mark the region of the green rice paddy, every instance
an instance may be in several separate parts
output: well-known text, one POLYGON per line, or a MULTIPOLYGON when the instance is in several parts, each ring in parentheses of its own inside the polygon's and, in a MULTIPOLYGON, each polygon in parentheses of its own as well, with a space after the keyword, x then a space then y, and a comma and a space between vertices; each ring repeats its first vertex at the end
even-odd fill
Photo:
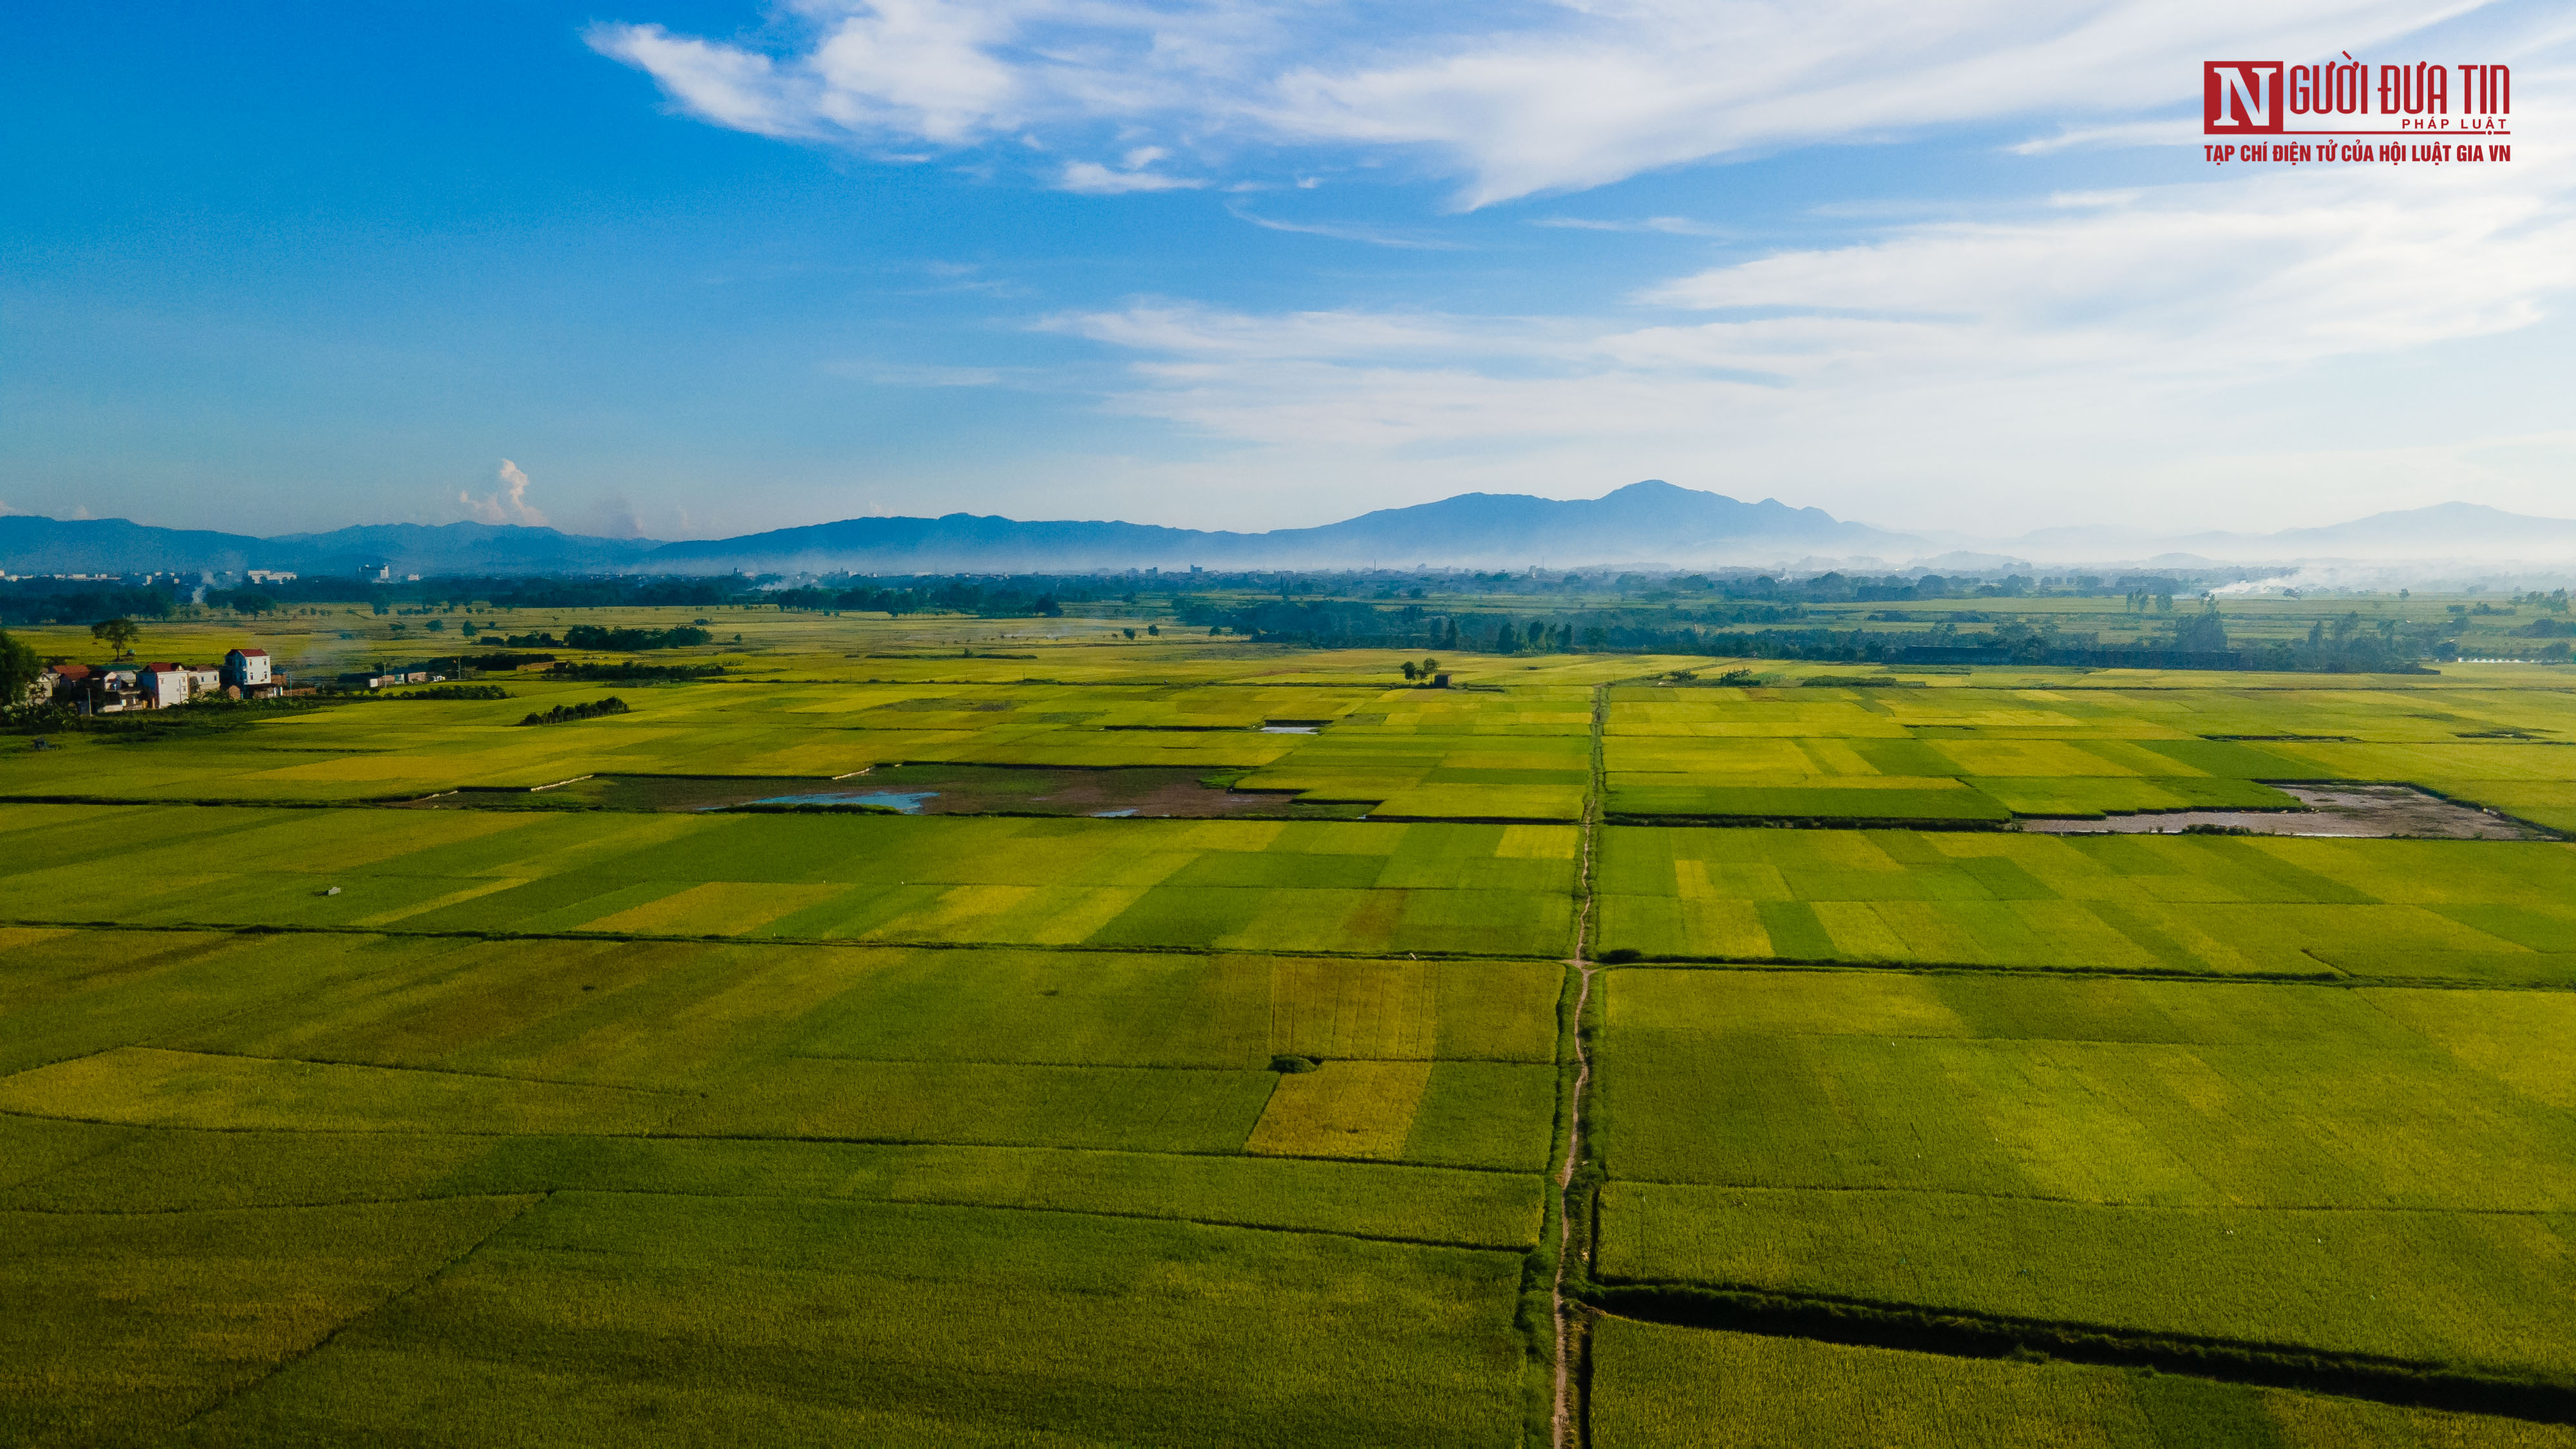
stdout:
POLYGON ((2351 1445, 2461 1449, 2561 1449, 2576 1442, 2570 1428, 2089 1365, 1971 1358, 1658 1325, 1608 1318, 1594 1332, 1591 1442, 1603 1449, 1711 1449, 1752 1442, 1792 1449, 1871 1449, 1896 1444, 1944 1449, 2323 1449, 2351 1445))
MULTIPOLYGON (((1544 1445, 1555 1439, 1550 1281, 1565 1264, 1573 1445, 2570 1445, 2576 1385, 2576 846, 2562 841, 2039 834, 2021 821, 2199 809, 2285 811, 2302 781, 2407 784, 2547 828, 2576 825, 2576 707, 2554 671, 2337 679, 2015 669, 1811 688, 1849 668, 1772 665, 1752 688, 1669 682, 1710 659, 1460 655, 1447 691, 1407 686, 1394 655, 1122 635, 1111 620, 795 619, 732 609, 674 662, 723 664, 709 680, 616 686, 632 713, 525 731, 516 719, 605 689, 513 675, 507 700, 318 703, 140 739, 104 730, 0 745, 0 1442, 45 1445, 389 1444, 1544 1445), (1589 1063, 1562 1261, 1557 1210, 1578 1046, 1589 1063), (954 809, 908 817, 862 808, 872 775, 888 793, 955 786, 954 809), (742 813, 767 796, 826 797, 805 813, 742 813)), ((322 671, 384 652, 380 623, 264 625, 287 667, 322 671)), ((686 617, 622 609, 598 621, 661 628, 686 617)))

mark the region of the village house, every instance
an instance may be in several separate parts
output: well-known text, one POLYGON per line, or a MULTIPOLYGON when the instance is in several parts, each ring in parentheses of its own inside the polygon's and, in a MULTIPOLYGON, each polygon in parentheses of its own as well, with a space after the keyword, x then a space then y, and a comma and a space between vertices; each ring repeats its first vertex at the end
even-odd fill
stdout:
POLYGON ((273 679, 270 656, 264 650, 235 648, 226 654, 221 669, 221 682, 226 693, 235 697, 271 697, 281 692, 279 682, 273 679))
POLYGON ((274 673, 267 652, 254 649, 230 650, 220 667, 194 667, 172 662, 155 662, 133 667, 100 666, 70 663, 47 665, 31 685, 27 702, 54 705, 87 715, 176 706, 195 700, 220 696, 262 698, 287 694, 284 678, 274 673))
POLYGON ((110 713, 150 707, 137 687, 136 670, 75 664, 48 666, 33 688, 33 697, 85 714, 110 713))
POLYGON ((69 705, 75 695, 83 692, 93 671, 90 666, 77 664, 62 664, 46 666, 30 686, 27 703, 42 704, 60 701, 69 705))
POLYGON ((174 662, 152 662, 139 666, 135 673, 137 689, 143 696, 147 708, 168 708, 187 703, 194 691, 194 671, 174 662))

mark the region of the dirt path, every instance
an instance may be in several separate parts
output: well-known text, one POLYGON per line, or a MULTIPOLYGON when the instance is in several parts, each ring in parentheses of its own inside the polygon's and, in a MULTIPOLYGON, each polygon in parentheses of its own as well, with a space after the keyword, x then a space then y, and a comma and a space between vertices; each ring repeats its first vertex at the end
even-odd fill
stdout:
POLYGON ((1553 1443, 1557 1449, 1578 1449, 1583 1437, 1574 1384, 1573 1364, 1577 1332, 1564 1291, 1567 1258, 1573 1247, 1570 1180, 1582 1155, 1583 1108, 1591 1066, 1581 1027, 1597 968, 1588 955, 1587 939, 1594 896, 1594 864, 1603 795, 1603 739, 1608 687, 1604 684, 1594 691, 1591 730, 1591 778, 1583 824, 1580 886, 1573 957, 1567 962, 1580 972, 1576 1005, 1574 1042, 1578 1069, 1571 1098, 1566 1155, 1555 1174, 1560 1220, 1559 1257, 1550 1289, 1555 1333, 1553 1443))

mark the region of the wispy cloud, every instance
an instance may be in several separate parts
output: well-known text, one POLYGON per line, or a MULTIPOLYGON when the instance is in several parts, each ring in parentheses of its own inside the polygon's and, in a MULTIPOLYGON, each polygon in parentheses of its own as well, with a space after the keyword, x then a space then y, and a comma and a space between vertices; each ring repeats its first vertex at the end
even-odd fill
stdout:
POLYGON ((2017 356, 2080 354, 2108 375, 2231 377, 2332 356, 2378 352, 2510 330, 2538 321, 2545 300, 2576 286, 2576 207, 2538 168, 2523 174, 2474 169, 2416 173, 2394 189, 2380 171, 2348 171, 2094 195, 2036 220, 1947 222, 1909 228, 1865 244, 1785 252, 1676 279, 1645 291, 1641 302, 1692 309, 1799 308, 1899 319, 1938 318, 1966 344, 1969 332, 2010 334, 2017 356))
MULTIPOLYGON (((1415 165, 1460 179, 1459 206, 1593 187, 1660 167, 1832 141, 1885 139, 1952 124, 2049 117, 2066 129, 2027 148, 2109 143, 2147 112, 2167 109, 2205 54, 2306 54, 2322 36, 2361 47, 2479 8, 2480 0, 2285 0, 2253 10, 2218 0, 2102 0, 2074 9, 2022 0, 1931 7, 1880 0, 1626 0, 1512 7, 1451 3, 1389 8, 1257 0, 798 0, 794 42, 771 50, 675 35, 657 25, 601 24, 588 33, 594 49, 652 74, 679 110, 732 129, 916 155, 1044 134, 1058 155, 1147 138, 1208 153, 1325 146, 1402 153, 1415 165)), ((1190 184, 1093 157, 1064 168, 1056 183, 1088 190, 1155 190, 1190 184)))
POLYGON ((2190 119, 2167 119, 2065 127, 2053 135, 2032 138, 2003 148, 2013 154, 2031 156, 2071 149, 2193 145, 2199 133, 2198 123, 2190 119))
POLYGON ((1150 168, 1170 155, 1163 147, 1144 147, 1127 151, 1116 168, 1089 161, 1072 161, 1063 168, 1058 184, 1062 190, 1102 195, 1204 188, 1208 183, 1203 179, 1180 177, 1154 172, 1150 168))
MULTIPOLYGON (((2365 393, 2412 397, 2422 381, 2402 368, 2375 381, 2348 363, 2473 342, 2533 326, 2576 292, 2576 162, 2410 172, 2281 173, 1994 204, 1972 219, 1890 225, 1854 244, 1787 250, 1667 279, 1630 297, 1631 315, 1490 317, 1356 310, 1259 314, 1166 301, 1048 318, 1042 326, 1116 348, 1128 371, 1105 405, 1225 445, 1239 475, 1341 479, 1360 501, 1399 487, 1422 495, 1512 483, 1552 492, 1570 478, 1751 476, 1911 526, 1927 526, 1926 498, 2051 497, 2076 477, 2111 494, 2224 511, 2258 507, 2274 480, 2332 490, 2333 466, 2353 467, 2352 409, 2365 393)), ((2460 467, 2356 467, 2355 486, 2384 507, 2437 501, 2419 491, 2477 475, 2499 492, 2576 464, 2576 445, 2554 433, 2474 475, 2460 467)), ((2454 419, 2421 459, 2481 456, 2510 415, 2454 419)))
POLYGON ((1265 230, 1315 236, 1400 249, 1444 251, 1466 249, 1465 244, 1440 239, 1409 236, 1359 224, 1337 223, 1291 222, 1258 215, 1239 205, 1230 205, 1227 210, 1238 219, 1265 230))
POLYGON ((1631 220, 1608 220, 1561 216, 1532 219, 1531 225, 1547 228, 1620 233, 1655 233, 1702 237, 1727 237, 1741 234, 1738 230, 1679 217, 1655 217, 1631 220))

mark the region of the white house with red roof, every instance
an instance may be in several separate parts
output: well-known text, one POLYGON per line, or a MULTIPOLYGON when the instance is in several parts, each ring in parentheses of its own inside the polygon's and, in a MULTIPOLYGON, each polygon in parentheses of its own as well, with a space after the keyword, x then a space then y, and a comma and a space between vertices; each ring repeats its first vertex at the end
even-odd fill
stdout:
POLYGON ((191 695, 191 671, 179 664, 167 662, 153 662, 138 666, 135 672, 136 687, 143 697, 145 708, 167 708, 186 703, 191 695))
POLYGON ((265 650, 236 648, 225 654, 222 669, 222 683, 247 691, 272 684, 271 659, 265 650))

